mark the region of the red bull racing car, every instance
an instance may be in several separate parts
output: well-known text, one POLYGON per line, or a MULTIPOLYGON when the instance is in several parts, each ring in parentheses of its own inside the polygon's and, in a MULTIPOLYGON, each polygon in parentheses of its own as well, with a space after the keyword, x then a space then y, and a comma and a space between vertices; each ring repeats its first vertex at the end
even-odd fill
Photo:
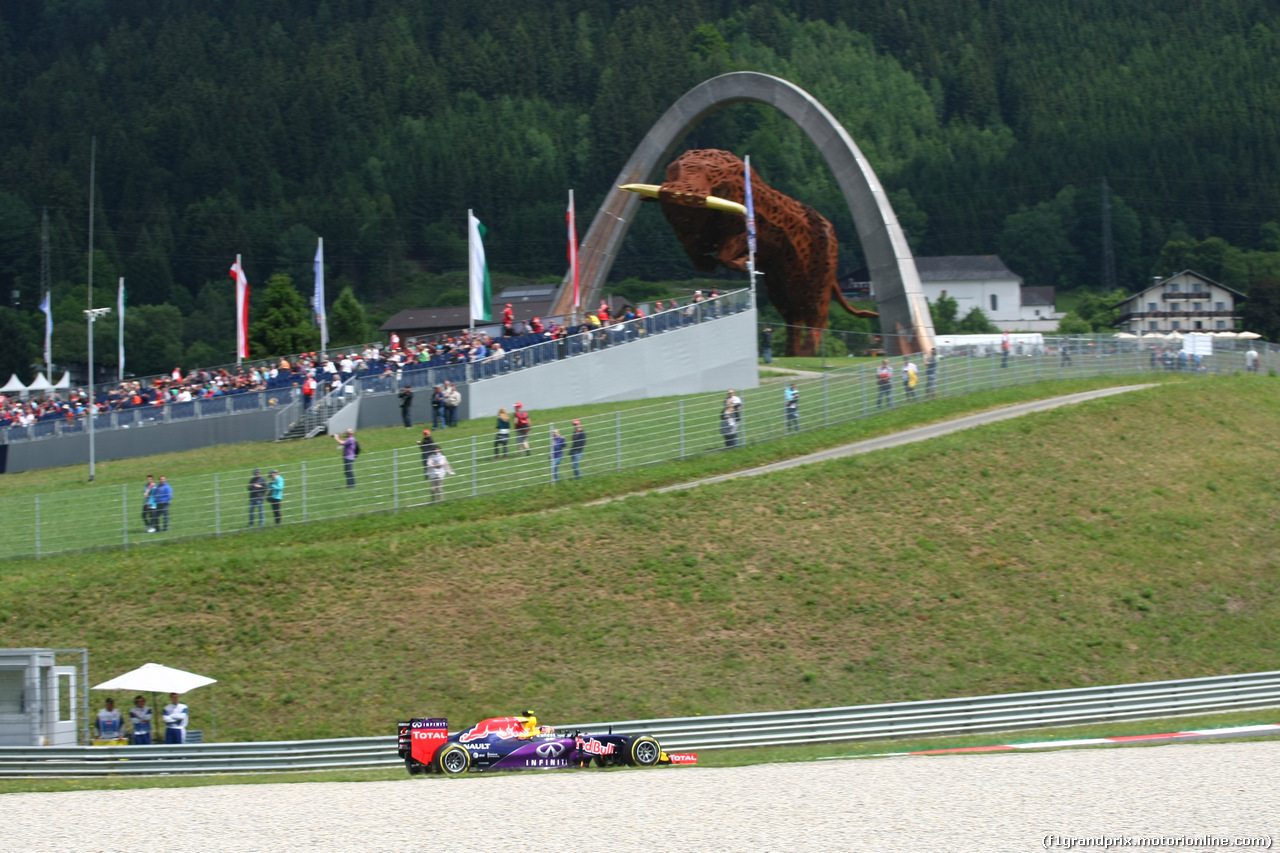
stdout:
POLYGON ((415 718, 398 724, 398 752, 411 776, 431 772, 454 776, 470 771, 545 768, 587 767, 592 763, 602 767, 623 765, 646 767, 664 764, 696 764, 696 755, 691 753, 665 753, 653 736, 608 733, 594 734, 577 731, 561 733, 549 726, 539 726, 531 711, 522 716, 488 718, 469 728, 449 735, 447 718, 415 718))

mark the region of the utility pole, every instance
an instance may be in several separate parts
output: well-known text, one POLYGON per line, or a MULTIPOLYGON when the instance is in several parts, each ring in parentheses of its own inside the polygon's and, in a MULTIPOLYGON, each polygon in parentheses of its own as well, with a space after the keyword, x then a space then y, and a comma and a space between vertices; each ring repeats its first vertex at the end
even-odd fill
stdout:
POLYGON ((88 365, 90 380, 88 384, 89 392, 89 400, 86 412, 86 417, 88 425, 89 449, 89 482, 93 481, 95 477, 95 456, 96 452, 95 437, 95 424, 97 411, 96 402, 96 390, 93 380, 93 329, 96 320, 110 312, 110 307, 84 310, 88 323, 88 365))

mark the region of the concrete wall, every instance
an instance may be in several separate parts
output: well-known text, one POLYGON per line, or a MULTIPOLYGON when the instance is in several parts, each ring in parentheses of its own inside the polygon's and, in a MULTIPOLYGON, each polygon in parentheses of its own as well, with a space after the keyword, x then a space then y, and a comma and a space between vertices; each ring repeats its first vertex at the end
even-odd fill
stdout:
POLYGON ((757 313, 752 309, 702 325, 692 326, 593 354, 566 359, 531 371, 513 373, 471 384, 464 392, 462 417, 495 417, 500 406, 511 410, 515 402, 522 402, 526 408, 545 409, 758 386, 757 313))
MULTIPOLYGON (((185 451, 208 446, 246 442, 274 441, 276 437, 276 418, 279 408, 225 416, 141 425, 125 429, 102 430, 96 433, 95 455, 98 462, 156 454, 185 451)), ((4 472, 9 473, 88 463, 89 441, 87 433, 8 444, 4 472)))

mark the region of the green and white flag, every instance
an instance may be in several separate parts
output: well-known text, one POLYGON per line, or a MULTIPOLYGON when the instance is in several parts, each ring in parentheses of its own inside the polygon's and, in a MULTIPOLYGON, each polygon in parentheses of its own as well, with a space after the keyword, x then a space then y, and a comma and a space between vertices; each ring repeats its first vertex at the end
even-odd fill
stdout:
POLYGON ((470 317, 472 321, 491 322, 491 284, 482 239, 486 233, 486 229, 469 209, 468 218, 470 317))

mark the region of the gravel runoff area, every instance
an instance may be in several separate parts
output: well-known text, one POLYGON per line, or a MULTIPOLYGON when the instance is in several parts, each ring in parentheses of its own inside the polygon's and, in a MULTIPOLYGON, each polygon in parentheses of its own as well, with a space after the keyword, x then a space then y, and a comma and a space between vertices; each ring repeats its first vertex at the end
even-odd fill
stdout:
POLYGON ((256 851, 589 851, 670 850, 693 851, 1002 851, 1118 849, 1162 838, 1169 842, 1140 849, 1212 851, 1242 848, 1237 839, 1280 838, 1280 742, 1245 742, 993 754, 822 761, 727 768, 675 767, 644 770, 535 771, 458 779, 423 777, 390 782, 277 784, 0 795, 0 847, 7 851, 256 851))

